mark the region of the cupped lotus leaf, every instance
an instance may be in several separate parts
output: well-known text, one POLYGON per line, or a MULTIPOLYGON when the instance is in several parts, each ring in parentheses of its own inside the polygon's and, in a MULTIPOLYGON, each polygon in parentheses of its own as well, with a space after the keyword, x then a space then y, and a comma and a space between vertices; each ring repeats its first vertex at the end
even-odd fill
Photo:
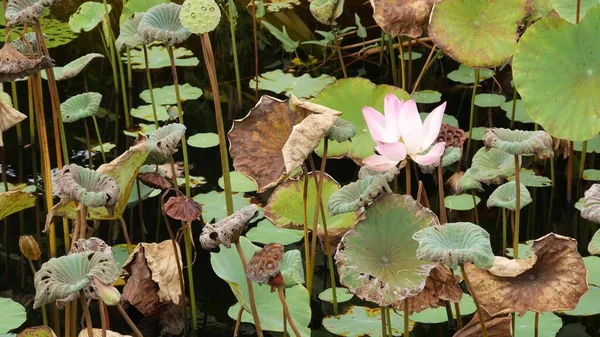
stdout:
POLYGON ((425 228, 417 232, 411 237, 419 243, 416 254, 418 258, 431 261, 441 262, 455 270, 459 264, 471 262, 481 269, 488 269, 492 266, 494 258, 493 252, 491 246, 489 233, 481 227, 469 222, 455 222, 425 228))
POLYGON ((437 91, 431 90, 420 90, 422 91, 417 91, 413 93, 413 98, 417 103, 424 104, 430 104, 437 103, 441 101, 441 93, 437 91))
POLYGON ((298 285, 304 284, 304 273, 302 255, 299 250, 290 250, 285 253, 279 269, 284 280, 284 287, 289 288, 298 285))
POLYGON ((167 3, 154 6, 147 11, 141 20, 138 26, 138 32, 146 45, 157 40, 168 46, 173 46, 181 43, 187 39, 191 34, 182 24, 179 17, 182 6, 175 3, 167 3))
MULTIPOLYGON (((302 99, 306 99, 314 97, 324 88, 335 81, 335 77, 324 74, 316 78, 311 77, 308 73, 297 77, 289 73, 284 73, 281 69, 260 74, 258 81, 258 88, 261 90, 268 90, 278 94, 285 93, 287 96, 294 95, 302 99)), ((255 88, 255 82, 253 78, 249 83, 250 88, 255 88)))
POLYGON ((594 169, 587 169, 583 171, 583 179, 589 181, 600 181, 600 170, 594 169))
POLYGON ((567 0, 549 0, 553 9, 560 17, 569 22, 573 24, 577 23, 576 21, 577 17, 577 13, 579 10, 579 19, 580 21, 584 19, 588 11, 598 4, 598 0, 581 0, 575 6, 567 0))
POLYGON ((340 189, 332 194, 328 201, 328 209, 330 214, 335 215, 351 212, 356 212, 373 203, 380 194, 385 193, 393 193, 386 179, 382 176, 370 176, 344 186, 340 189))
MULTIPOLYGON (((488 208, 494 207, 498 207, 507 209, 512 211, 516 210, 516 181, 511 181, 497 187, 488 198, 487 203, 488 208)), ((525 185, 520 183, 520 207, 521 209, 531 203, 532 199, 530 193, 525 185)))
POLYGON ((120 190, 119 186, 114 178, 102 173, 79 166, 75 164, 66 165, 55 175, 53 183, 54 185, 54 193, 63 200, 74 201, 90 208, 105 207, 111 213, 120 196, 120 190))
MULTIPOLYGON (((474 68, 472 68, 463 64, 460 64, 458 69, 451 72, 446 76, 453 81, 465 84, 471 84, 475 82, 475 72, 474 68)), ((480 74, 479 83, 494 76, 495 72, 490 69, 480 69, 480 74)))
MULTIPOLYGON (((484 323, 487 331, 487 336, 494 337, 512 337, 513 335, 511 323, 512 319, 510 315, 497 315, 492 317, 483 310, 484 323)), ((474 315, 470 322, 466 324, 463 328, 456 332, 452 337, 478 337, 482 335, 481 330, 481 324, 479 319, 479 315, 474 315)))
POLYGON ((6 4, 6 8, 4 12, 7 27, 10 27, 25 24, 37 24, 44 11, 44 6, 52 4, 53 0, 9 0, 6 4))
MULTIPOLYGON (((105 330, 104 332, 106 337, 133 337, 130 335, 123 335, 117 332, 110 330, 105 330)), ((93 336, 91 337, 104 337, 102 329, 94 328, 92 332, 93 332, 93 336)), ((89 336, 88 329, 83 329, 79 332, 78 337, 87 337, 89 336)))
POLYGON ((383 196, 373 205, 366 210, 364 219, 358 222, 353 229, 346 233, 339 244, 335 255, 336 263, 340 277, 340 282, 361 299, 374 302, 381 306, 386 306, 398 301, 417 295, 425 286, 427 278, 437 263, 418 259, 415 254, 418 247, 417 241, 412 240, 412 235, 421 229, 438 225, 439 221, 433 212, 417 203, 412 197, 393 194, 383 196))
MULTIPOLYGON (((342 287, 336 287, 336 299, 337 303, 342 303, 350 301, 355 295, 346 288, 342 287)), ((321 301, 326 302, 333 303, 333 293, 332 288, 328 288, 318 294, 318 297, 321 301)))
MULTIPOLYGON (((230 174, 231 186, 232 192, 252 192, 257 190, 256 184, 250 179, 244 175, 236 171, 232 171, 230 174)), ((224 180, 221 176, 218 181, 219 186, 224 189, 224 180)))
MULTIPOLYGON (((382 316, 380 308, 372 308, 360 306, 351 306, 342 314, 335 316, 328 316, 323 319, 323 326, 330 332, 339 336, 355 337, 368 336, 381 336, 381 320, 382 316)), ((400 313, 390 312, 392 329, 392 336, 399 336, 403 335, 403 324, 404 318, 400 313)), ((409 328, 414 329, 414 322, 409 322, 409 328)))
POLYGON ((378 25, 381 27, 384 32, 393 36, 406 35, 413 38, 417 38, 422 35, 429 21, 430 14, 433 6, 436 1, 432 0, 397 0, 391 1, 387 0, 372 0, 371 3, 374 12, 373 17, 378 25))
POLYGON ((293 95, 290 96, 290 107, 292 111, 298 111, 298 114, 307 115, 301 122, 294 125, 290 134, 282 149, 286 174, 289 175, 295 170, 301 167, 304 162, 323 138, 327 136, 330 127, 334 125, 335 121, 341 113, 323 106, 306 101, 301 101, 293 95))
POLYGON ((371 176, 381 176, 385 178, 388 182, 392 182, 393 179, 400 173, 400 169, 405 168, 406 162, 404 161, 400 163, 399 167, 394 167, 387 171, 376 171, 371 168, 367 166, 362 166, 359 170, 358 175, 358 179, 364 179, 371 176))
POLYGON ((260 221, 257 226, 251 229, 246 233, 246 237, 253 242, 256 243, 266 244, 272 242, 276 242, 285 246, 300 241, 304 236, 303 230, 280 228, 275 226, 267 219, 264 220, 260 221))
POLYGON ((495 148, 491 148, 487 150, 481 147, 473 157, 471 167, 470 169, 465 172, 469 173, 472 169, 472 177, 481 182, 487 184, 500 184, 508 177, 514 174, 515 170, 515 165, 514 156, 502 150, 495 148))
POLYGON ((512 155, 519 155, 523 156, 536 155, 538 159, 544 159, 554 157, 552 137, 546 131, 532 131, 514 130, 502 128, 491 128, 487 129, 482 139, 487 149, 494 148, 504 151, 512 155))
MULTIPOLYGON (((586 150, 586 153, 600 153, 600 135, 596 135, 587 141, 588 142, 586 150)), ((579 141, 575 141, 574 144, 574 151, 579 151, 580 153, 583 149, 583 142, 579 141)))
MULTIPOLYGON (((544 176, 538 176, 534 170, 521 168, 519 175, 520 183, 528 187, 547 187, 552 186, 552 180, 544 176)), ((516 177, 514 175, 507 178, 509 181, 513 181, 516 177)))
POLYGON ((12 330, 17 328, 21 326, 27 319, 27 313, 25 307, 19 303, 9 298, 0 298, 0 306, 3 308, 4 312, 0 320, 0 334, 5 334, 12 330))
POLYGON ((120 26, 128 19, 135 15, 135 13, 142 13, 157 5, 167 3, 170 1, 168 0, 129 0, 124 4, 122 12, 119 20, 120 26))
MULTIPOLYGON (((158 69, 171 67, 171 65, 168 52, 165 46, 157 43, 154 43, 147 46, 148 64, 148 69, 158 69)), ((198 65, 199 61, 191 51, 182 47, 174 48, 173 49, 175 65, 178 67, 194 67, 198 65)), ((146 65, 143 51, 138 49, 132 49, 130 52, 130 60, 132 65, 132 69, 137 70, 142 70, 146 69, 146 65)), ((128 62, 127 57, 122 57, 123 62, 128 62)))
POLYGON ((197 220, 201 216, 202 212, 201 206, 197 203, 191 198, 184 195, 179 195, 170 197, 164 204, 162 210, 170 217, 174 219, 179 220, 183 222, 191 222, 197 220))
MULTIPOLYGON (((287 181, 277 187, 271 195, 265 208, 265 216, 275 225, 279 227, 298 229, 302 229, 304 224, 303 207, 303 201, 304 175, 299 178, 287 181)), ((353 226, 357 219, 356 213, 345 213, 338 215, 333 215, 326 214, 326 222, 330 239, 341 236, 353 226)), ((322 185, 322 201, 328 200, 334 193, 340 189, 339 185, 333 178, 324 173, 324 179, 322 185)), ((317 189, 314 183, 314 173, 309 173, 308 178, 307 205, 315 205, 317 197, 317 189)), ((314 214, 314 207, 309 206, 307 214, 310 221, 309 227, 312 228, 312 221, 314 214)), ((317 233, 320 237, 324 236, 323 224, 320 218, 317 229, 317 233)))
MULTIPOLYGON (((383 112, 384 99, 387 94, 392 93, 402 100, 409 100, 409 95, 404 90, 390 85, 376 85, 364 78, 351 78, 347 79, 341 79, 326 87, 314 98, 313 102, 341 112, 343 113, 343 118, 353 124, 357 131, 356 137, 352 138, 352 142, 336 143, 329 143, 327 158, 339 158, 348 157, 358 164, 362 166, 362 160, 373 154, 376 144, 372 139, 365 120, 362 113, 362 107, 369 106, 379 111, 383 112)), ((315 151, 318 155, 322 156, 323 150, 323 142, 315 151)))
POLYGON ((220 22, 221 14, 218 4, 213 0, 185 0, 182 6, 179 17, 181 21, 182 26, 191 32, 199 35, 208 33, 214 30, 220 22))
MULTIPOLYGON (((54 67, 53 69, 56 81, 60 81, 72 78, 76 76, 82 72, 89 64, 93 59, 98 58, 104 58, 104 55, 96 53, 90 53, 78 58, 75 60, 70 62, 66 65, 62 67, 54 67)), ((47 80, 46 72, 42 72, 41 77, 47 80)))
MULTIPOLYGON (((215 273, 229 284, 236 298, 243 304, 245 311, 241 318, 243 322, 253 323, 251 312, 246 279, 239 255, 234 248, 227 249, 222 245, 218 253, 211 253, 211 265, 215 273)), ((277 294, 270 291, 270 287, 251 283, 259 317, 263 330, 274 331, 283 331, 283 319, 281 303, 277 294)), ((308 292, 301 284, 285 290, 290 313, 303 336, 310 337, 310 331, 307 327, 310 321, 311 315, 308 292)), ((261 248, 251 243, 247 238, 241 236, 239 242, 244 253, 248 258, 261 248)), ((228 312, 231 317, 236 318, 240 307, 239 303, 230 308, 228 312)), ((288 332, 292 329, 288 326, 288 332)))
POLYGON ((516 316, 515 319, 515 327, 514 336, 533 336, 536 330, 538 331, 538 337, 555 337, 563 325, 562 319, 553 313, 539 314, 539 321, 537 325, 535 323, 535 312, 527 312, 522 317, 516 316))
POLYGON ((436 4, 431 15, 428 30, 432 39, 439 48, 458 62, 465 65, 478 68, 485 67, 495 67, 504 64, 513 54, 517 44, 518 32, 518 25, 527 15, 525 0, 509 0, 500 2, 493 0, 447 0, 436 4))
POLYGON ((600 184, 593 184, 589 189, 585 191, 584 196, 584 203, 583 208, 581 211, 581 215, 583 218, 596 223, 600 223, 600 184))
POLYGON ((467 194, 460 194, 458 195, 454 195, 446 196, 444 200, 445 202, 445 207, 448 209, 458 211, 466 211, 474 209, 481 201, 480 197, 467 194))
POLYGON ((479 107, 500 107, 506 101, 506 97, 504 95, 496 94, 483 93, 481 94, 476 95, 475 100, 475 105, 479 107))
POLYGON ((134 48, 140 45, 144 44, 142 37, 138 34, 138 27, 141 20, 145 13, 134 13, 134 15, 126 19, 120 26, 120 31, 119 35, 115 41, 116 48, 120 51, 126 47, 130 48, 134 48))
MULTIPOLYGON (((131 109, 130 116, 141 119, 148 122, 154 122, 154 111, 152 105, 148 104, 149 105, 142 105, 135 108, 131 109)), ((162 122, 167 121, 172 119, 169 113, 167 106, 159 106, 161 105, 155 107, 156 111, 156 117, 158 121, 162 122)), ((144 134, 148 135, 155 130, 153 130, 150 132, 144 134)), ((154 128, 155 128, 155 124, 151 124, 154 128)), ((184 111, 181 112, 184 114, 184 111)))
POLYGON ((187 138, 187 142, 189 146, 200 148, 209 148, 214 147, 219 145, 219 139, 218 134, 212 133, 197 133, 187 138))
MULTIPOLYGON (((518 99, 516 100, 514 120, 518 122, 525 123, 534 123, 534 122, 529 115, 526 110, 522 100, 518 99)), ((511 100, 505 102, 500 106, 502 110, 506 112, 506 117, 510 120, 512 116, 513 106, 513 101, 511 100)))
MULTIPOLYGON (((442 167, 446 167, 455 164, 462 156, 462 147, 455 147, 451 146, 446 148, 442 157, 442 167)), ((436 168, 439 167, 439 161, 438 161, 430 165, 418 165, 424 173, 429 174, 433 173, 436 168)))
POLYGON ((495 256, 494 259, 493 266, 487 270, 493 275, 503 277, 515 277, 522 274, 527 271, 533 267, 537 261, 537 255, 531 253, 529 258, 521 259, 510 259, 503 257, 495 256))
POLYGON ((17 110, 13 108, 11 98, 1 90, 0 91, 3 95, 0 96, 0 147, 4 146, 2 134, 9 129, 22 121, 28 117, 17 110))
POLYGON ((350 141, 356 135, 357 131, 353 124, 348 121, 340 117, 338 117, 334 123, 330 128, 327 135, 328 139, 341 143, 346 141, 350 141))
POLYGON ((69 21, 69 25, 72 31, 78 33, 82 31, 88 32, 95 28, 103 19, 104 16, 109 14, 112 8, 110 4, 106 4, 107 8, 103 3, 88 1, 81 4, 75 13, 70 16, 69 21), (108 13, 105 13, 105 9, 107 9, 108 13))
POLYGON ((561 312, 570 316, 592 316, 600 313, 600 306, 597 305, 600 300, 600 287, 593 285, 589 285, 589 288, 585 294, 581 297, 574 310, 567 311, 561 312))
POLYGON ((34 309, 36 309, 43 305, 55 302, 57 300, 61 300, 73 295, 91 285, 93 278, 96 278, 105 284, 109 284, 115 281, 120 275, 120 270, 117 265, 112 256, 99 252, 84 252, 66 255, 58 258, 53 258, 43 264, 39 271, 35 274, 34 283, 36 290, 34 309))
MULTIPOLYGON (((157 88, 153 88, 153 92, 155 103, 159 105, 173 105, 177 104, 176 94, 174 85, 157 88)), ((203 93, 201 89, 192 86, 188 83, 180 84, 179 87, 180 101, 183 102, 183 101, 196 99, 201 97, 203 93)), ((152 103, 149 90, 145 90, 140 93, 141 99, 148 103, 152 103)))
MULTIPOLYGON (((419 323, 432 324, 447 322, 448 318, 448 314, 445 307, 443 305, 440 307, 427 309, 421 312, 417 313, 413 313, 410 317, 411 320, 419 323)), ((460 308, 460 315, 463 317, 471 314, 476 311, 476 307, 474 302, 471 296, 467 294, 463 294, 458 304, 460 308)), ((457 315, 454 305, 452 305, 452 314, 456 319, 457 315)))
POLYGON ((315 0, 310 2, 309 8, 311 13, 315 19, 321 23, 328 25, 332 23, 342 14, 345 0, 338 1, 336 0, 315 0))
POLYGON ((478 294, 479 304, 491 315, 514 312, 519 313, 521 317, 526 311, 534 311, 540 313, 559 310, 574 310, 582 295, 588 290, 587 279, 587 272, 583 260, 577 250, 577 243, 574 239, 551 233, 533 242, 533 256, 527 259, 536 259, 531 269, 525 271, 514 277, 494 275, 491 271, 482 270, 471 264, 464 265, 474 291, 478 294))
POLYGON ((175 123, 173 124, 169 124, 159 128, 151 134, 148 140, 148 146, 150 150, 160 154, 167 157, 177 152, 178 145, 182 138, 185 134, 186 128, 183 124, 175 123))
POLYGON ((203 228, 200 237, 200 241, 202 248, 208 250, 223 245, 227 248, 231 248, 231 244, 238 243, 241 235, 247 227, 249 222, 258 213, 258 205, 252 204, 241 209, 221 220, 213 224, 206 224, 203 228))
POLYGON ((30 76, 37 73, 42 70, 53 66, 53 60, 46 56, 43 56, 39 58, 30 59, 22 54, 10 43, 5 43, 3 47, 0 50, 0 59, 3 61, 0 64, 0 82, 10 82, 26 76, 30 76))
MULTIPOLYGON (((597 230, 594 235, 590 241, 588 245, 588 250, 590 254, 595 255, 600 255, 600 230, 597 230)), ((598 284, 600 287, 600 282, 598 284)))
POLYGON ((66 123, 70 123, 89 117, 93 116, 97 113, 103 96, 99 93, 93 92, 88 92, 71 97, 61 104, 61 110, 63 121, 66 123))
POLYGON ((116 146, 115 144, 108 142, 104 143, 103 142, 102 146, 98 145, 92 147, 91 150, 93 152, 101 152, 108 153, 112 151, 116 146))
POLYGON ((576 141, 582 141, 596 136, 600 127, 600 113, 597 108, 600 103, 600 54, 597 49, 597 33, 600 22, 600 5, 588 10, 587 16, 578 26, 556 17, 546 17, 530 27, 521 37, 513 61, 514 81, 531 118, 553 136, 576 141), (566 115, 564 111, 571 111, 566 115))
MULTIPOLYGON (((209 221, 214 218, 217 221, 228 216, 225 200, 225 193, 223 192, 212 191, 204 194, 198 194, 193 197, 194 200, 202 206, 204 220, 209 221)), ((250 199, 244 198, 243 193, 234 193, 232 197, 233 199, 233 209, 240 209, 250 204, 250 199)))

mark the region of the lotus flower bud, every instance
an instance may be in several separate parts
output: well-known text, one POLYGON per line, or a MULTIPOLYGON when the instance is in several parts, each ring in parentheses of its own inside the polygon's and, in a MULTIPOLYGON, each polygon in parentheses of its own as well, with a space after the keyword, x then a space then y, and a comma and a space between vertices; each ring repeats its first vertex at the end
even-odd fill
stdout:
POLYGON ((119 303, 121 296, 120 292, 113 286, 105 284, 94 276, 93 282, 93 286, 97 293, 106 305, 111 306, 117 305, 119 303))
POLYGON ((40 258, 41 254, 39 246, 34 237, 30 235, 20 236, 19 241, 19 247, 21 252, 27 259, 32 260, 37 260, 40 258))

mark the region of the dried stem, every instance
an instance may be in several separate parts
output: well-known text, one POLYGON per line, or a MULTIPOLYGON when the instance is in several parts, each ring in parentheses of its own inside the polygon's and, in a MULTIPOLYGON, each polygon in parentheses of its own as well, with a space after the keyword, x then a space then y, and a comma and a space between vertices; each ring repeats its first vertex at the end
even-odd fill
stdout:
POLYGON ((128 232, 126 224, 122 216, 118 219, 121 226, 121 227, 127 246, 128 253, 131 254, 132 250, 132 245, 128 232))
POLYGON ((136 336, 137 337, 143 337, 143 336, 137 327, 132 321, 131 319, 125 311, 120 303, 119 303, 116 305, 120 313, 123 318, 127 323, 130 327, 136 336))
POLYGON ((445 206, 444 193, 444 189, 443 184, 444 186, 443 173, 443 169, 442 165, 443 161, 443 156, 440 156, 440 160, 437 172, 438 188, 438 192, 440 220, 442 224, 444 224, 448 222, 446 209, 445 206))
POLYGON ((515 206, 515 226, 513 236, 513 256, 516 260, 518 257, 518 251, 519 235, 520 227, 519 229, 520 221, 520 206, 521 202, 520 187, 520 169, 519 156, 514 154, 515 172, 515 187, 516 191, 515 206))
POLYGON ((101 333, 102 337, 106 337, 107 323, 106 311, 105 310, 106 306, 103 301, 102 299, 97 299, 100 313, 101 323, 101 333))
POLYGON ((154 98, 153 87, 150 72, 148 65, 149 65, 147 50, 147 48, 145 44, 143 46, 144 63, 145 67, 146 79, 150 96, 153 115, 154 123, 157 129, 158 127, 158 119, 157 115, 155 97, 154 98))
POLYGON ((295 324, 293 319, 289 311, 289 309, 285 297, 283 285, 278 287, 278 292, 280 300, 282 304, 284 313, 296 337, 301 337, 301 335, 295 324))
POLYGON ((465 159, 466 157, 468 162, 471 146, 473 126, 474 122, 475 106, 475 100, 477 91, 477 87, 479 83, 480 77, 480 71, 477 67, 474 72, 475 73, 474 78, 475 80, 473 86, 471 102, 470 108, 469 129, 469 134, 467 142, 467 150, 465 154, 465 159))
POLYGON ((311 262, 310 253, 310 248, 308 232, 308 206, 307 202, 308 196, 308 170, 304 164, 302 165, 303 173, 303 218, 304 240, 305 264, 306 280, 307 288, 310 289, 312 288, 312 278, 311 267, 310 260, 311 262))
POLYGON ((240 304, 240 308, 237 315, 236 324, 234 330, 233 337, 238 337, 241 324, 242 315, 244 311, 244 309, 243 305, 240 304))
MULTIPOLYGON (((471 284, 466 272, 464 268, 464 264, 461 263, 460 266, 464 281, 472 297, 477 309, 477 312, 481 327, 483 337, 487 337, 487 332, 485 324, 485 322, 482 310, 480 306, 478 298, 471 284)), ((458 311, 457 314, 458 316, 458 311)))
POLYGON ((79 296, 80 294, 80 299, 83 311, 86 322, 86 326, 88 334, 88 336, 94 336, 93 332, 93 328, 92 321, 87 303, 84 291, 80 289, 79 296))
MULTIPOLYGON (((251 280, 246 277, 246 281, 247 285, 250 304, 253 318, 257 332, 258 337, 263 337, 262 327, 261 327, 254 296, 253 286, 251 280)), ((240 243, 236 241, 235 246, 241 260, 244 271, 244 275, 246 275, 247 269, 247 260, 240 243)))

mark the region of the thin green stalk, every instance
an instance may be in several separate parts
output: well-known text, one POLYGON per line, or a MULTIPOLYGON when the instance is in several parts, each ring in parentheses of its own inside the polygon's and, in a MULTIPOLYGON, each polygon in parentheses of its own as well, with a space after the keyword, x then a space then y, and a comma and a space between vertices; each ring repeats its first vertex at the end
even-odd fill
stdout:
POLYGON ((390 337, 394 336, 393 335, 392 332, 391 315, 391 311, 389 306, 388 305, 385 309, 386 318, 386 322, 389 322, 389 324, 387 324, 387 335, 390 337))
POLYGON ((403 47, 402 40, 401 36, 398 37, 399 43, 400 63, 401 73, 401 77, 402 89, 406 90, 407 86, 406 85, 406 69, 404 57, 404 52, 403 47))
POLYGON ((381 67, 383 63, 384 49, 386 33, 382 31, 380 44, 379 61, 379 67, 381 67))
MULTIPOLYGON (((42 305, 41 308, 43 320, 43 324, 46 326, 48 326, 48 320, 47 316, 46 307, 45 305, 42 305)), ((32 271, 35 276, 36 273, 36 269, 31 259, 27 258, 27 260, 32 271)))
POLYGON ((479 224, 479 219, 477 207, 477 204, 474 190, 470 190, 474 207, 473 209, 475 218, 475 222, 478 226, 479 224))
POLYGON ((403 310, 404 314, 403 316, 404 326, 404 336, 408 336, 409 332, 410 334, 409 321, 409 303, 408 298, 405 298, 404 301, 404 306, 403 310))
POLYGON ((477 86, 479 82, 480 76, 480 72, 479 68, 475 68, 475 81, 473 85, 472 97, 471 102, 470 109, 469 130, 469 134, 467 142, 467 148, 466 152, 465 157, 468 160, 470 152, 471 147, 472 135, 473 126, 474 122, 475 106, 475 101, 477 90, 477 86))
MULTIPOLYGON (((143 51, 145 64, 145 70, 147 83, 150 96, 153 115, 154 123, 155 123, 155 127, 158 128, 158 119, 157 115, 155 97, 154 98, 153 87, 149 68, 148 67, 149 64, 146 45, 144 43, 143 47, 143 51)), ((129 67, 129 63, 128 61, 128 65, 129 67)))
POLYGON ((507 221, 506 210, 505 208, 501 208, 503 225, 502 231, 503 229, 502 236, 503 234, 502 249, 502 256, 506 256, 507 248, 507 221))
POLYGON ((381 322, 382 324, 381 329, 382 327, 382 337, 386 337, 387 336, 386 323, 386 316, 385 309, 384 307, 380 307, 381 322))
POLYGON ((513 256, 516 260, 518 257, 518 249, 520 225, 520 206, 521 202, 520 189, 520 169, 519 156, 514 154, 515 172, 515 185, 516 189, 515 208, 515 226, 513 236, 513 256))
POLYGON ((303 171, 303 216, 304 242, 305 262, 306 284, 308 289, 312 289, 312 277, 310 261, 311 261, 310 250, 310 246, 308 232, 308 212, 307 210, 308 206, 307 202, 308 190, 308 171, 305 165, 302 165, 303 171))
MULTIPOLYGON (((319 213, 321 204, 322 197, 323 183, 326 165, 327 145, 327 139, 325 137, 323 158, 319 172, 319 178, 317 183, 315 208, 313 216, 313 226, 311 238, 311 273, 314 280, 314 276, 316 261, 316 253, 318 226, 319 213)), ((309 297, 312 293, 312 287, 308 289, 309 297)), ((313 177, 317 174, 313 168, 313 177)), ((312 159, 310 156, 311 163, 312 165, 312 159)))
POLYGON ((99 129, 99 128, 96 117, 94 116, 92 116, 92 118, 94 125, 95 130, 98 142, 101 150, 101 154, 103 162, 104 163, 106 163, 107 162, 106 157, 104 150, 103 142, 101 136, 99 129))
POLYGON ((586 156, 588 144, 588 142, 586 139, 582 144, 581 156, 580 160, 578 176, 579 176, 579 179, 583 179, 583 172, 585 168, 586 156))
POLYGON ((483 314, 478 297, 475 292, 471 284, 467 274, 464 268, 464 264, 461 263, 460 266, 464 281, 470 293, 475 304, 477 309, 477 313, 480 323, 483 337, 488 337, 483 314))
POLYGON ((568 203, 571 203, 572 199, 572 186, 573 174, 574 148, 574 142, 570 140, 569 145, 569 152, 567 166, 567 194, 566 199, 568 203))
POLYGON ((240 108, 243 103, 242 97, 241 80, 239 65, 237 48, 236 33, 236 25, 234 20, 234 16, 235 0, 228 0, 228 18, 230 29, 233 56, 234 60, 234 66, 236 78, 236 84, 238 105, 240 108))
POLYGON ((93 159, 91 144, 89 129, 88 125, 85 119, 83 119, 85 135, 86 139, 86 145, 88 153, 88 156, 89 168, 93 170, 94 168, 93 161, 92 157, 93 159))
POLYGON ((510 129, 513 129, 514 127, 515 115, 516 109, 517 97, 518 93, 516 87, 515 87, 513 91, 512 105, 512 109, 510 123, 510 129))
POLYGON ((334 38, 334 42, 335 48, 337 52, 344 78, 348 77, 346 68, 341 49, 340 48, 340 41, 333 24, 334 20, 332 18, 330 21, 330 27, 334 38))
POLYGON ((132 73, 131 56, 130 49, 127 45, 126 50, 127 67, 128 91, 128 101, 129 107, 133 107, 133 78, 132 73))
POLYGON ((184 242, 186 253, 187 274, 189 283, 190 300, 190 304, 192 324, 192 330, 198 330, 197 316, 195 296, 195 287, 192 264, 193 264, 192 242, 190 224, 186 224, 184 234, 184 242))
POLYGON ((387 35, 388 46, 391 62, 392 71, 393 83, 396 86, 398 86, 398 77, 396 65, 395 55, 394 51, 393 40, 391 36, 387 35))
POLYGON ((258 87, 259 71, 259 56, 258 47, 257 30, 258 32, 257 23, 256 12, 257 8, 255 0, 251 0, 251 9, 253 28, 253 34, 254 56, 255 60, 254 65, 255 74, 254 78, 255 82, 255 100, 258 101, 259 93, 258 87))

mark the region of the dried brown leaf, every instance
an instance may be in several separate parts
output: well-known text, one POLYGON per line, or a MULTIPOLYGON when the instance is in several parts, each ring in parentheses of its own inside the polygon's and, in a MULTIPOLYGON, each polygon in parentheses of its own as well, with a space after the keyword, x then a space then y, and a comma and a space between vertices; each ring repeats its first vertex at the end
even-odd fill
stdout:
POLYGON ((523 259, 510 259, 503 257, 495 256, 494 261, 492 267, 488 271, 492 274, 496 276, 505 277, 515 277, 532 268, 537 260, 537 256, 532 254, 531 258, 523 259))
POLYGON ((157 313, 160 308, 160 300, 158 294, 159 287, 157 283, 152 280, 152 273, 147 264, 143 248, 131 255, 125 268, 129 274, 126 284, 123 289, 121 297, 123 302, 128 302, 136 308, 141 313, 145 316, 150 316, 157 313))
POLYGON ((23 77, 32 75, 42 70, 53 66, 53 60, 46 56, 43 56, 38 59, 30 59, 22 54, 10 43, 5 43, 3 47, 0 50, 0 82, 9 82, 23 77))
MULTIPOLYGON (((488 337, 509 337, 513 336, 511 323, 512 319, 510 315, 502 314, 504 315, 498 315, 491 317, 484 309, 483 313, 488 337)), ((471 321, 460 330, 455 333, 452 337, 481 337, 483 336, 478 315, 474 315, 471 321)))
MULTIPOLYGON (((110 330, 106 330, 106 337, 133 337, 130 335, 122 335, 119 333, 110 330)), ((93 337, 102 337, 102 329, 98 329, 94 328, 93 331, 93 337)), ((78 337, 88 337, 89 335, 87 329, 82 329, 79 334, 78 337)))
POLYGON ((202 213, 202 209, 200 205, 191 198, 184 195, 174 197, 170 197, 164 205, 164 209, 168 216, 175 219, 183 221, 193 221, 199 218, 202 213))
POLYGON ((378 25, 382 28, 383 31, 393 36, 406 35, 413 38, 418 38, 423 34, 424 30, 428 23, 430 14, 434 3, 440 0, 370 0, 374 12, 373 17, 378 25))

